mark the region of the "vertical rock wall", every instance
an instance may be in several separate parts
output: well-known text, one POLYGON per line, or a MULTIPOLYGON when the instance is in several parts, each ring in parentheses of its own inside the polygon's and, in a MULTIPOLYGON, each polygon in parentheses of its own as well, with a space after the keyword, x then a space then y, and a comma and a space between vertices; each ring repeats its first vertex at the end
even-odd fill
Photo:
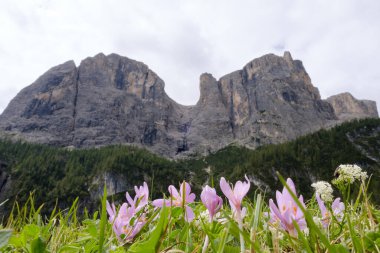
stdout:
POLYGON ((230 73, 217 80, 210 74, 202 74, 200 78, 200 99, 195 106, 181 106, 168 97, 164 90, 164 82, 144 64, 115 54, 107 55, 101 54, 87 58, 77 67, 70 61, 52 68, 23 90, 13 99, 0 117, 0 135, 13 136, 29 141, 59 146, 90 147, 114 144, 125 144, 145 147, 154 152, 169 157, 182 157, 207 154, 234 143, 254 148, 261 145, 286 141, 336 123, 354 118, 371 117, 378 117, 375 102, 355 100, 351 95, 341 95, 321 101, 318 89, 314 87, 300 60, 293 60, 288 51, 282 57, 271 54, 265 55, 248 63, 243 69, 230 73))

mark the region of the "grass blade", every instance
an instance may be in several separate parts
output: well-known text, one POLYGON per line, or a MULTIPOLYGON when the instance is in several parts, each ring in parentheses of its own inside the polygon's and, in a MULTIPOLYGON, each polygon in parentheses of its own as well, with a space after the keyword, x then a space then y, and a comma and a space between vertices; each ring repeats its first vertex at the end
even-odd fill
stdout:
POLYGON ((7 245, 8 242, 12 234, 12 230, 8 229, 3 229, 5 230, 0 230, 0 249, 6 245, 7 245))
POLYGON ((103 248, 105 235, 105 230, 107 222, 106 204, 107 196, 107 189, 105 184, 104 186, 104 190, 101 205, 101 217, 100 224, 99 243, 99 251, 100 253, 104 252, 103 248))

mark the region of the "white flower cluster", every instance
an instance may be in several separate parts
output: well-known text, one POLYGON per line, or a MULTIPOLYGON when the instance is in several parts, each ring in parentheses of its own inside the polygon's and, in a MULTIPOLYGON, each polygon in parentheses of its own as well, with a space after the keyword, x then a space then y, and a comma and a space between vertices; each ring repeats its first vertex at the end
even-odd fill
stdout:
POLYGON ((341 165, 337 168, 335 172, 338 176, 338 177, 335 181, 336 184, 343 183, 349 183, 351 184, 356 180, 364 181, 368 177, 367 172, 363 171, 362 170, 359 166, 347 164, 348 165, 341 165))
MULTIPOLYGON (((197 218, 196 220, 195 218, 195 226, 197 227, 201 227, 201 222, 208 222, 209 220, 209 214, 208 210, 204 210, 206 211, 202 211, 197 218)), ((230 221, 226 218, 221 218, 222 214, 219 212, 215 214, 215 218, 219 223, 224 224, 228 223, 230 221)))
POLYGON ((313 220, 315 224, 321 225, 322 223, 322 219, 320 217, 314 216, 313 215, 313 220))
POLYGON ((315 188, 316 194, 318 194, 323 201, 328 202, 332 202, 333 198, 333 194, 332 196, 333 191, 332 187, 328 182, 324 181, 319 181, 310 185, 314 188, 315 188))

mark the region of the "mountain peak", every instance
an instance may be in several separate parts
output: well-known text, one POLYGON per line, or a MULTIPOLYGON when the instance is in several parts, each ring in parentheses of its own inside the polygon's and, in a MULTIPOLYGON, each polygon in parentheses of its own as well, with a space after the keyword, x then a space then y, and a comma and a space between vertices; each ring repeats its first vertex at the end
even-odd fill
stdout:
POLYGON ((329 102, 333 107, 336 115, 337 115, 338 119, 342 121, 346 121, 354 119, 365 118, 377 118, 379 117, 377 109, 376 102, 367 100, 359 100, 355 98, 352 94, 348 92, 344 92, 330 97, 325 100, 329 102))
POLYGON ((291 55, 289 51, 285 51, 283 57, 284 58, 286 62, 290 63, 293 62, 292 56, 291 55))
POLYGON ((90 147, 114 144, 128 144, 146 147, 152 151, 165 156, 172 157, 201 154, 215 151, 232 143, 238 144, 253 148, 266 144, 283 142, 351 118, 379 116, 374 111, 375 102, 350 98, 346 95, 339 95, 335 98, 321 100, 317 89, 313 85, 301 62, 292 58, 289 52, 285 52, 283 57, 272 54, 268 54, 253 60, 241 69, 226 75, 217 80, 209 73, 205 73, 200 76, 200 98, 196 106, 181 106, 168 97, 165 92, 163 80, 143 63, 115 54, 106 55, 102 53, 84 59, 77 68, 72 60, 50 69, 32 84, 24 89, 13 99, 0 117, 0 130, 23 138, 28 141, 60 146, 90 147))

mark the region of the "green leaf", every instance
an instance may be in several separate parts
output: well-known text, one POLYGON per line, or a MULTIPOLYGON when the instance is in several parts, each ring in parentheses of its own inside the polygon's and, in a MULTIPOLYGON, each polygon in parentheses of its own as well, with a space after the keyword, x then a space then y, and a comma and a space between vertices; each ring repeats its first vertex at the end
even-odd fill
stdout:
POLYGON ((35 239, 31 242, 31 253, 42 253, 46 252, 46 243, 39 237, 35 239))
POLYGON ((36 225, 32 224, 29 224, 25 226, 22 231, 22 234, 25 241, 26 242, 30 241, 36 238, 40 235, 40 227, 36 225))
POLYGON ((365 249, 372 252, 376 251, 376 246, 379 247, 380 245, 380 233, 378 232, 370 232, 366 234, 364 238, 364 245, 365 249))
POLYGON ((119 248, 110 249, 110 253, 125 253, 126 252, 124 248, 122 247, 117 247, 119 248))
POLYGON ((229 220, 230 230, 230 234, 236 238, 238 240, 240 240, 240 235, 242 235, 244 239, 245 243, 247 243, 250 247, 251 245, 250 234, 245 231, 244 229, 242 230, 240 229, 238 225, 235 221, 234 219, 233 219, 229 216, 225 214, 225 217, 229 220))
POLYGON ((183 213, 183 209, 180 207, 171 207, 171 217, 174 219, 179 219, 183 213))
POLYGON ((93 221, 95 220, 87 220, 83 221, 84 226, 85 224, 86 230, 85 230, 91 237, 96 238, 98 237, 98 228, 97 224, 99 220, 93 221))
POLYGON ((172 240, 176 239, 180 234, 181 232, 181 230, 177 229, 176 230, 172 230, 168 236, 169 239, 172 240))
POLYGON ((347 248, 340 244, 334 244, 336 245, 332 245, 332 248, 338 253, 348 253, 350 252, 347 248))
POLYGON ((186 248, 185 252, 192 252, 193 248, 192 235, 192 231, 190 227, 187 232, 187 237, 186 248))
POLYGON ((257 230, 260 222, 260 218, 262 217, 262 198, 261 194, 258 194, 256 199, 255 210, 254 208, 253 218, 251 224, 251 231, 250 235, 251 247, 251 252, 253 252, 256 250, 257 252, 261 252, 259 250, 259 244, 257 240, 255 240, 257 230))
POLYGON ((7 245, 10 238, 12 234, 12 230, 10 230, 6 229, 8 230, 3 229, 5 230, 0 230, 0 249, 6 245, 7 245))
POLYGON ((185 223, 182 227, 180 234, 179 239, 181 242, 185 242, 187 240, 188 232, 190 228, 189 229, 189 224, 187 223, 185 223))
POLYGON ((347 219, 347 220, 351 237, 355 251, 356 252, 363 252, 361 242, 355 232, 355 229, 350 220, 350 216, 348 214, 347 219))
POLYGON ((226 245, 224 249, 225 251, 223 252, 234 253, 240 253, 240 248, 235 246, 236 247, 232 246, 226 245))
POLYGON ((76 246, 68 245, 64 245, 66 246, 61 247, 58 252, 59 253, 75 253, 80 252, 81 248, 76 246))
POLYGON ((230 227, 231 222, 229 222, 227 227, 225 228, 220 241, 219 244, 218 251, 216 252, 221 253, 225 252, 224 250, 226 246, 227 238, 229 233, 230 227))
POLYGON ((255 207, 254 214, 251 226, 251 229, 254 231, 256 231, 258 227, 260 217, 261 217, 262 199, 262 198, 261 194, 258 194, 257 197, 255 207))
POLYGON ((303 233, 303 231, 302 233, 298 224, 295 220, 293 220, 293 224, 295 227, 297 231, 299 239, 301 239, 301 241, 303 244, 304 248, 306 252, 311 253, 313 252, 310 247, 309 243, 305 237, 303 233))
POLYGON ((19 234, 15 234, 11 236, 8 242, 8 245, 11 245, 15 247, 25 247, 26 245, 25 241, 23 240, 23 236, 22 238, 19 234))
POLYGON ((159 220, 156 226, 153 231, 150 235, 148 240, 141 242, 139 242, 132 244, 128 251, 129 252, 134 253, 132 252, 139 253, 137 252, 153 253, 157 252, 159 248, 161 239, 164 235, 169 221, 168 210, 168 208, 164 205, 161 210, 159 220))

